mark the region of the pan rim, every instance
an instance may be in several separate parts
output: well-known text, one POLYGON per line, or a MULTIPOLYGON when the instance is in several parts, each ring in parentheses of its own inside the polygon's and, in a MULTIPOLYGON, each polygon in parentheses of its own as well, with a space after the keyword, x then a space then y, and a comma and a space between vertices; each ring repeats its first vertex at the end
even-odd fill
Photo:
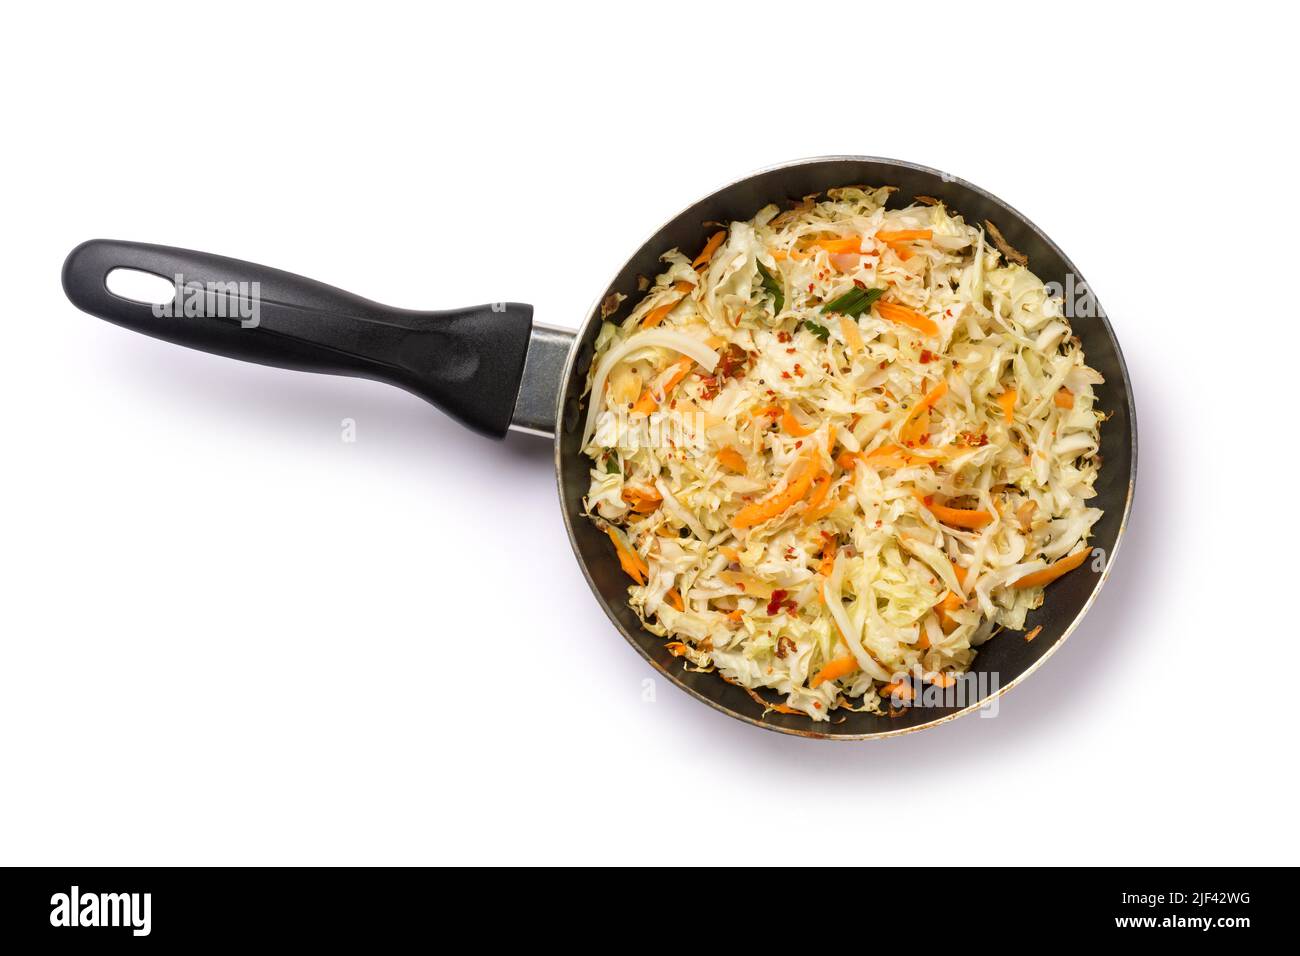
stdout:
MULTIPOLYGON (((1112 571, 1130 519, 1135 490, 1138 459, 1138 426, 1131 378, 1123 352, 1105 309, 1098 308, 1101 321, 1120 367, 1130 425, 1129 470, 1126 493, 1116 538, 1091 593, 1057 640, 1022 673, 984 698, 955 712, 909 727, 878 732, 846 734, 782 726, 736 711, 690 687, 652 657, 614 615, 591 574, 574 533, 573 520, 565 504, 561 447, 564 395, 587 330, 596 318, 605 292, 600 293, 577 330, 565 362, 556 398, 556 432, 553 440, 556 483, 566 535, 587 584, 614 627, 642 658, 675 686, 722 714, 763 729, 797 737, 843 741, 883 740, 937 727, 986 707, 1036 672, 1068 639, 1092 607, 1112 571)), ((689 203, 647 235, 614 275, 619 275, 645 247, 682 213, 735 185, 767 173, 818 163, 875 163, 928 174, 956 184, 987 199, 1020 220, 1048 245, 1074 275, 1083 275, 1061 248, 1033 221, 999 197, 974 184, 934 168, 904 160, 866 155, 837 154, 801 158, 756 169, 723 185, 689 203)))

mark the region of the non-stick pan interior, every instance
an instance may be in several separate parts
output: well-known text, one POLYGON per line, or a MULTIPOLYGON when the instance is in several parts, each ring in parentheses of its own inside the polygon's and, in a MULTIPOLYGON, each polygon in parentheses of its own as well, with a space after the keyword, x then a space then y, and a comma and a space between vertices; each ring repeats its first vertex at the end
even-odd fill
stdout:
MULTIPOLYGON (((972 224, 990 220, 1012 246, 1029 256, 1029 268, 1046 282, 1057 282, 1089 312, 1083 277, 1061 251, 1029 221, 996 198, 963 181, 941 175, 938 171, 890 160, 863 158, 827 158, 799 162, 764 171, 725 187, 676 216, 639 249, 600 297, 616 291, 629 297, 613 320, 619 321, 637 301, 637 275, 654 277, 660 270, 659 256, 673 246, 693 255, 708 237, 706 222, 745 221, 770 202, 782 204, 835 187, 851 185, 896 186, 890 207, 906 206, 917 196, 938 197, 972 224)), ((692 673, 664 649, 664 641, 645 631, 625 601, 628 579, 615 560, 607 538, 582 512, 582 498, 588 488, 590 461, 579 453, 583 390, 600 321, 594 310, 582 331, 562 390, 556 452, 562 506, 576 552, 596 595, 630 643, 665 676, 700 699, 733 716, 777 730, 804 735, 855 738, 892 734, 939 722, 966 709, 962 706, 914 707, 894 717, 836 711, 828 722, 771 712, 766 715, 743 689, 726 683, 715 673, 692 673)), ((1100 587, 1123 530, 1131 499, 1136 456, 1132 402, 1123 359, 1110 326, 1093 300, 1093 316, 1077 315, 1071 321, 1075 333, 1083 342, 1088 361, 1107 379, 1097 390, 1099 407, 1111 417, 1102 425, 1102 466, 1093 503, 1105 512, 1094 528, 1093 544, 1104 556, 1051 585, 1043 607, 1029 615, 1027 628, 1043 627, 1032 643, 1017 632, 999 633, 981 648, 972 670, 984 698, 1008 687, 1049 655, 1071 630, 1100 587)))

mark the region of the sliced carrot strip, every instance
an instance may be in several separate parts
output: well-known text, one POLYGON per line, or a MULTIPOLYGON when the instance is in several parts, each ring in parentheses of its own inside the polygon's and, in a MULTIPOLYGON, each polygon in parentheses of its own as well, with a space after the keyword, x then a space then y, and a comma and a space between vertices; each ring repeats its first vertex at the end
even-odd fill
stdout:
POLYGON ((664 383, 663 392, 665 396, 683 380, 689 372, 695 361, 688 356, 685 356, 676 362, 676 368, 664 383))
POLYGON ((906 451, 903 447, 896 444, 885 444, 865 454, 865 457, 869 460, 884 457, 890 457, 894 455, 900 455, 907 457, 906 451))
POLYGON ((901 467, 912 462, 912 458, 902 446, 895 444, 885 444, 864 455, 865 459, 874 466, 901 467))
POLYGON ((622 497, 632 508, 636 512, 642 514, 652 513, 662 502, 662 497, 656 492, 648 492, 635 488, 625 488, 622 493, 622 497))
MULTIPOLYGON (((671 372, 665 380, 662 389, 662 394, 666 397, 688 374, 695 361, 688 356, 684 356, 675 363, 671 372)), ((655 397, 653 387, 647 387, 634 405, 632 411, 648 415, 657 409, 660 401, 655 397)))
POLYGON ((744 457, 733 447, 728 446, 719 450, 716 457, 721 465, 734 473, 742 475, 747 474, 747 466, 744 457))
POLYGON ((813 245, 826 251, 831 254, 861 254, 862 236, 853 236, 845 238, 816 240, 813 245))
POLYGON ((899 680, 888 684, 881 688, 880 693, 881 698, 896 697, 903 700, 910 700, 915 696, 909 683, 903 680, 899 680))
POLYGON ((940 330, 937 324, 931 319, 912 309, 890 302, 877 302, 875 306, 881 317, 888 321, 907 326, 926 336, 933 337, 938 336, 940 330))
POLYGON ((708 264, 713 256, 726 238, 726 230, 721 230, 710 237, 699 256, 692 262, 692 266, 698 270, 703 266, 708 264))
POLYGON ((826 475, 817 479, 815 486, 808 500, 808 504, 810 508, 817 507, 825 500, 832 482, 831 476, 826 475))
POLYGON ((1043 629, 1042 625, 1038 625, 1026 634, 1024 638, 1026 642, 1031 642, 1036 638, 1043 629))
POLYGON ((1089 547, 1085 547, 1080 550, 1055 562, 1044 569, 1025 575, 1011 584, 1014 588, 1026 588, 1044 586, 1083 564, 1093 550, 1089 547))
POLYGON ((811 523, 830 511, 838 503, 834 501, 826 501, 833 478, 829 475, 825 475, 817 479, 808 500, 808 506, 802 517, 803 523, 811 523))
POLYGON ((808 492, 813 481, 819 476, 820 466, 815 460, 810 462, 805 459, 805 466, 783 491, 776 495, 763 501, 752 503, 742 508, 732 520, 732 527, 736 529, 748 528, 777 516, 802 499, 808 492))
POLYGON ((989 512, 982 510, 963 509, 953 508, 934 503, 918 492, 913 492, 918 500, 941 522, 952 526, 973 529, 978 529, 992 521, 993 517, 989 512))
POLYGON ((1012 424, 1014 420, 1014 408, 1018 398, 1018 393, 1016 389, 1007 389, 996 397, 996 401, 1002 410, 1004 419, 1007 424, 1012 424))
POLYGON ((941 380, 938 385, 917 402, 909 412, 900 430, 900 437, 905 443, 918 444, 921 438, 929 429, 928 416, 923 419, 921 414, 925 413, 946 395, 948 388, 946 380, 941 380))
POLYGON ((674 284, 673 290, 682 294, 672 301, 659 306, 649 312, 642 320, 642 328, 652 328, 660 324, 672 310, 676 308, 695 287, 692 283, 685 280, 680 280, 674 284))
POLYGON ((874 237, 882 242, 889 243, 903 241, 930 240, 933 234, 931 229, 914 229, 907 230, 878 231, 874 237))
POLYGON ((961 596, 948 591, 941 601, 935 606, 940 622, 941 628, 945 633, 949 633, 956 628, 957 622, 948 615, 962 607, 963 603, 961 596))
POLYGON ((810 524, 818 520, 828 514, 841 503, 841 498, 837 496, 825 501, 821 504, 815 507, 811 507, 803 514, 802 519, 805 524, 810 524))
POLYGON ((831 660, 818 671, 809 682, 810 687, 815 689, 822 683, 829 680, 834 680, 847 675, 857 670, 859 666, 854 655, 850 654, 831 660))
POLYGON ((992 516, 987 511, 950 508, 939 505, 925 505, 939 521, 952 526, 973 529, 981 528, 992 520, 992 516))
POLYGON ((629 550, 622 542, 612 527, 607 527, 606 532, 613 543, 621 566, 625 572, 639 584, 644 584, 648 573, 648 566, 640 556, 634 551, 629 550))
POLYGON ((642 322, 642 328, 652 328, 660 324, 667 315, 681 302, 680 298, 655 308, 648 313, 644 318, 642 322))
POLYGON ((827 537, 824 542, 821 554, 822 559, 819 565, 818 572, 821 576, 828 577, 832 573, 837 553, 837 549, 833 538, 827 537))
POLYGON ((815 429, 803 426, 794 416, 787 406, 783 411, 781 418, 781 424, 784 431, 793 437, 799 438, 804 437, 812 433, 815 429))
POLYGON ((1074 395, 1067 389, 1063 387, 1054 395, 1054 403, 1056 407, 1067 409, 1073 408, 1074 404, 1074 395))
POLYGON ((797 709, 781 703, 771 703, 764 700, 755 692, 751 692, 751 697, 758 697, 759 702, 763 703, 768 708, 782 714, 804 716, 803 712, 797 709))
POLYGON ((677 588, 670 588, 665 594, 665 600, 679 612, 684 612, 685 608, 683 599, 677 588))

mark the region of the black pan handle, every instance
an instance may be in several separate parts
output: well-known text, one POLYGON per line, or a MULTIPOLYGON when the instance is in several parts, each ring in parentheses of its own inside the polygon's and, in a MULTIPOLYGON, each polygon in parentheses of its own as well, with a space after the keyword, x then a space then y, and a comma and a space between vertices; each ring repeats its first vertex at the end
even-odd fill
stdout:
POLYGON ((381 380, 415 393, 477 431, 496 437, 504 435, 511 421, 530 338, 532 306, 516 303, 500 303, 448 311, 420 312, 388 307, 297 275, 230 258, 164 246, 114 240, 91 240, 76 247, 65 261, 61 278, 66 295, 78 308, 120 326, 184 346, 269 366, 381 380), (175 282, 176 298, 165 307, 136 301, 111 293, 105 281, 115 269, 138 270, 175 282))

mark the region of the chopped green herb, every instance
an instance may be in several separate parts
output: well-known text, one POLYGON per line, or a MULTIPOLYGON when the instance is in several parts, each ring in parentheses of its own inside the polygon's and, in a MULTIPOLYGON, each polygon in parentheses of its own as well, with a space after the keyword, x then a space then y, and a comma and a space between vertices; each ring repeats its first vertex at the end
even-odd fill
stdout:
POLYGON ((782 284, 760 261, 757 265, 761 280, 763 289, 773 295, 773 301, 774 315, 779 315, 784 305, 784 296, 782 284))
POLYGON ((864 290, 855 288, 824 304, 821 309, 821 313, 842 313, 857 303, 864 296, 864 290))
POLYGON ((881 288, 873 288, 867 289, 856 287, 851 290, 823 305, 821 309, 822 313, 838 313, 855 319, 867 311, 883 295, 885 290, 881 288))
POLYGON ((829 334, 828 328, 817 324, 809 320, 804 320, 803 326, 823 342, 827 341, 829 334))
POLYGON ((619 473, 621 468, 616 456, 611 455, 606 459, 605 466, 606 472, 612 474, 619 473))

